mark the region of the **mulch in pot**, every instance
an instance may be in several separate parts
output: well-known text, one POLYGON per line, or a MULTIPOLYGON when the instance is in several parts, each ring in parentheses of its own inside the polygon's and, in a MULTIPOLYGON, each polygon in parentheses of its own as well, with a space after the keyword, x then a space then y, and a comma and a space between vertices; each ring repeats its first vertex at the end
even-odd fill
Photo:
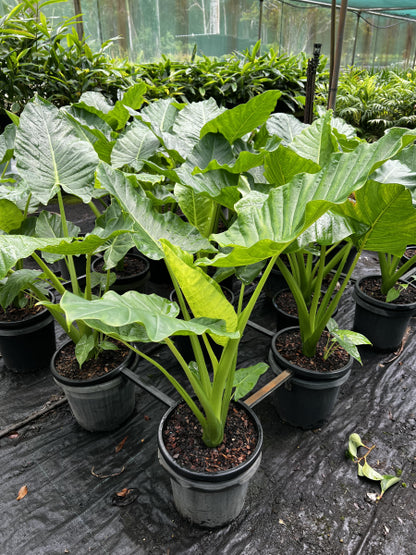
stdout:
POLYGON ((120 346, 118 350, 104 350, 99 353, 98 356, 87 361, 80 368, 75 356, 75 346, 71 341, 61 348, 55 359, 55 369, 61 375, 69 379, 78 380, 87 380, 105 375, 119 366, 129 354, 130 350, 124 346, 120 346))
POLYGON ((36 305, 32 306, 28 305, 25 308, 9 307, 5 310, 0 307, 0 321, 7 322, 17 322, 22 321, 32 316, 37 314, 45 309, 45 307, 40 305, 36 305))
POLYGON ((185 403, 180 403, 175 411, 173 411, 166 423, 163 433, 163 440, 167 450, 179 465, 193 471, 210 473, 224 471, 235 467, 243 463, 254 451, 258 441, 257 431, 246 411, 232 403, 226 421, 223 441, 218 447, 212 448, 205 445, 202 440, 202 428, 190 409, 185 403))
POLYGON ((322 373, 324 373, 340 369, 348 363, 349 357, 348 353, 341 346, 337 345, 331 353, 326 361, 323 357, 330 336, 329 332, 325 330, 322 335, 317 345, 315 357, 307 357, 302 352, 302 344, 299 330, 289 330, 281 333, 276 339, 276 347, 281 356, 292 363, 302 368, 322 373))
MULTIPOLYGON (((364 277, 360 282, 360 289, 368 296, 383 302, 386 302, 386 295, 381 294, 381 277, 377 276, 364 277)), ((389 302, 389 304, 411 304, 416 302, 416 287, 409 285, 404 289, 399 286, 395 287, 400 293, 399 297, 389 302)))
MULTIPOLYGON (((116 278, 123 278, 144 273, 148 267, 146 261, 141 258, 127 255, 124 258, 123 267, 119 269, 117 268, 112 268, 110 271, 116 274, 116 278)), ((104 268, 104 260, 100 260, 95 263, 95 270, 99 272, 105 273, 106 271, 104 268)))

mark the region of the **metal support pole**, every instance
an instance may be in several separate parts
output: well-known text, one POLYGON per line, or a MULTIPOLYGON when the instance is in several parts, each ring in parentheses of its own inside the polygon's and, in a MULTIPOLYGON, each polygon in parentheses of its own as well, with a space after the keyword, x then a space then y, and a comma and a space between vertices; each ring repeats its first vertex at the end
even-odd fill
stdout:
POLYGON ((361 16, 361 12, 357 12, 357 19, 355 32, 354 43, 353 48, 351 65, 353 66, 355 61, 355 57, 356 51, 357 41, 359 28, 359 24, 361 16))
POLYGON ((80 0, 73 0, 74 10, 76 16, 79 16, 77 20, 76 21, 76 26, 78 37, 80 41, 83 39, 84 33, 83 23, 82 16, 81 4, 80 0))
POLYGON ((263 1, 265 0, 259 0, 259 21, 258 36, 258 40, 261 40, 262 34, 262 29, 263 11, 263 1))
MULTIPOLYGON (((329 87, 331 87, 332 80, 333 76, 333 72, 335 55, 335 38, 336 16, 336 0, 331 0, 331 21, 330 44, 330 49, 329 72, 329 87)), ((329 106, 329 97, 328 99, 328 108, 329 106)))
POLYGON ((334 109, 335 107, 337 88, 338 90, 338 83, 340 68, 342 49, 345 25, 346 13, 347 12, 348 0, 342 0, 341 5, 339 20, 337 39, 337 44, 336 51, 333 68, 333 73, 332 78, 330 82, 329 97, 328 102, 328 109, 334 109))

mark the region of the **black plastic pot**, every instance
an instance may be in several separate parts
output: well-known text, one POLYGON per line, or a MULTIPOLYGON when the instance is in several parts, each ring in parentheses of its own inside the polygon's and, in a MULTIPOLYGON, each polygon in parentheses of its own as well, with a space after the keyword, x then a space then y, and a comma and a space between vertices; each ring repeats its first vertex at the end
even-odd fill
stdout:
MULTIPOLYGON (((19 322, 0 322, 0 350, 5 366, 11 371, 25 373, 34 371, 48 367, 56 348, 55 330, 54 319, 48 310, 45 309, 19 322)), ((54 300, 52 293, 51 295, 52 300, 54 300)))
POLYGON ((258 442, 254 452, 246 461, 235 468, 220 472, 203 473, 190 470, 180 466, 167 450, 163 441, 163 431, 167 421, 177 406, 171 407, 164 415, 159 426, 158 435, 158 455, 160 464, 169 473, 175 506, 180 514, 194 523, 206 527, 211 528, 224 525, 237 517, 243 508, 250 479, 252 478, 260 465, 263 440, 263 432, 260 422, 254 412, 243 403, 238 402, 239 406, 244 408, 250 419, 254 422, 258 437, 258 442))
POLYGON ((396 304, 384 302, 373 298, 368 295, 361 289, 360 285, 362 280, 369 277, 380 277, 375 275, 364 276, 355 283, 353 295, 356 303, 353 329, 367 337, 371 342, 374 349, 381 351, 388 352, 393 351, 399 347, 402 341, 411 318, 416 310, 416 303, 406 304, 396 304))
MULTIPOLYGON (((145 268, 142 272, 117 278, 110 288, 111 289, 121 294, 128 291, 133 290, 140 292, 145 292, 145 287, 150 277, 150 265, 148 259, 140 254, 132 253, 129 252, 125 255, 126 257, 139 259, 144 262, 145 268)), ((103 256, 99 256, 92 262, 92 267, 93 271, 98 271, 97 269, 103 261, 103 256)), ((116 272, 113 268, 111 271, 116 272)))
MULTIPOLYGON (((401 259, 402 263, 404 263, 411 259, 416 251, 416 245, 409 245, 403 255, 401 259)), ((412 266, 413 269, 416 265, 416 260, 415 262, 412 266)))
POLYGON ((279 415, 282 420, 294 426, 304 429, 315 429, 321 427, 327 422, 334 408, 341 387, 349 378, 353 361, 352 356, 344 367, 334 371, 322 373, 300 367, 292 363, 280 355, 276 348, 276 340, 278 336, 288 330, 293 330, 299 328, 293 327, 278 332, 272 337, 269 361, 272 371, 277 375, 284 371, 290 371, 292 375, 286 382, 273 393, 279 415))
POLYGON ((67 398, 73 414, 80 426, 87 430, 92 432, 113 430, 117 428, 130 417, 135 407, 135 384, 123 374, 123 368, 135 369, 139 361, 139 357, 131 351, 121 365, 104 375, 88 380, 73 380, 65 377, 58 373, 55 367, 55 360, 60 350, 59 348, 53 356, 50 367, 55 381, 63 390, 67 398))

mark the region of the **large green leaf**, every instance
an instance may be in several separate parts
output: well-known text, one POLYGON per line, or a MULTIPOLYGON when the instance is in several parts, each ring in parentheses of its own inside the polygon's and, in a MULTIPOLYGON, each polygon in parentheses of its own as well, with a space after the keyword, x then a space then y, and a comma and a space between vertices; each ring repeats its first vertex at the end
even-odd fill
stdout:
POLYGON ((275 108, 277 101, 282 93, 279 91, 267 91, 254 97, 244 104, 239 105, 222 113, 214 119, 204 125, 201 131, 201 138, 208 133, 220 133, 232 144, 238 139, 251 132, 265 123, 275 108))
POLYGON ((282 185, 290 181, 296 174, 305 172, 308 173, 315 173, 319 171, 320 167, 317 163, 309 159, 302 157, 290 148, 280 145, 277 150, 267 153, 264 163, 264 174, 269 183, 276 185, 282 185))
POLYGON ((111 165, 116 168, 120 168, 126 165, 131 166, 135 171, 139 172, 143 166, 143 161, 151 157, 157 150, 160 144, 159 141, 148 127, 141 121, 136 118, 117 139, 111 154, 111 165))
POLYGON ((321 167, 326 164, 329 160, 330 155, 338 150, 337 142, 332 133, 331 122, 332 112, 328 111, 320 118, 316 120, 299 134, 294 139, 290 146, 301 157, 310 159, 321 167))
POLYGON ((9 200, 5 199, 0 199, 0 229, 7 233, 11 231, 19 228, 24 218, 22 212, 14 203, 9 200))
POLYGON ((267 119, 266 126, 267 130, 272 136, 275 135, 281 138, 283 146, 287 146, 293 142, 294 138, 306 128, 308 124, 301 123, 296 117, 291 114, 281 113, 274 113, 267 119))
POLYGON ((260 376, 267 371, 268 367, 267 363, 258 363, 258 364, 245 368, 238 369, 235 373, 234 378, 234 384, 235 390, 234 395, 234 399, 238 400, 243 397, 251 391, 256 384, 260 376))
POLYGON ((122 172, 113 169, 107 165, 102 163, 97 169, 97 178, 102 186, 118 199, 122 207, 130 216, 134 223, 134 239, 137 246, 142 253, 153 259, 159 259, 163 257, 163 253, 159 239, 165 238, 172 242, 191 252, 210 251, 214 250, 208 241, 192 226, 171 212, 163 214, 155 211, 142 189, 138 187, 134 187, 122 172))
POLYGON ((18 260, 23 259, 31 255, 34 251, 43 249, 49 246, 62 246, 69 243, 71 240, 70 238, 53 240, 47 239, 41 239, 19 235, 0 235, 0 280, 4 277, 11 268, 15 265, 18 260))
POLYGON ((13 272, 6 280, 4 284, 0 282, 0 305, 4 308, 8 307, 18 295, 19 293, 28 288, 39 280, 39 279, 45 275, 39 270, 24 269, 13 272))
MULTIPOLYGON (((231 332, 237 329, 238 320, 237 315, 232 305, 226 298, 219 285, 201 269, 193 265, 193 257, 189 254, 163 240, 162 241, 165 257, 165 261, 168 267, 174 275, 189 305, 193 315, 196 317, 204 317, 224 320, 226 324, 226 329, 231 332)), ((215 337, 216 341, 221 344, 225 342, 223 339, 215 337)))
MULTIPOLYGON (((416 132, 406 132, 406 130, 398 130, 381 138, 378 144, 361 144, 354 152, 332 155, 331 162, 316 174, 303 174, 296 176, 288 183, 270 191, 268 195, 256 192, 249 193, 234 206, 239 216, 236 222, 225 232, 212 237, 222 247, 235 247, 231 253, 217 255, 214 265, 219 266, 237 266, 250 264, 280 253, 328 210, 346 202, 354 206, 348 199, 352 192, 357 191, 365 184, 370 174, 385 161, 385 156, 392 156, 414 139, 416 132)), ((360 215, 356 220, 362 223, 367 224, 360 215)), ((354 214, 346 213, 346 215, 354 219, 354 214)), ((378 203, 375 195, 373 202, 378 203)))
POLYGON ((100 160, 110 163, 111 157, 111 152, 115 142, 111 137, 111 127, 103 120, 96 115, 85 110, 72 106, 68 111, 61 109, 65 114, 67 118, 72 124, 80 139, 90 142, 97 154, 100 160))
MULTIPOLYGON (((61 238, 65 236, 60 215, 46 211, 42 211, 36 219, 35 236, 41 238, 61 238)), ((67 222, 68 235, 71 237, 77 237, 80 232, 80 228, 71 222, 67 222)), ((52 264, 63 257, 65 255, 57 254, 51 254, 44 252, 44 258, 47 263, 52 264)))
POLYGON ((18 182, 11 182, 14 183, 10 185, 4 184, 0 184, 0 199, 4 199, 14 203, 19 209, 23 211, 28 208, 28 213, 32 213, 36 210, 39 205, 39 201, 33 198, 30 191, 29 187, 25 181, 22 180, 18 182))
POLYGON ((193 174, 193 167, 185 162, 174 174, 174 180, 184 185, 193 189, 195 194, 199 194, 204 195, 214 200, 218 203, 228 208, 233 209, 235 203, 240 199, 240 193, 238 189, 239 179, 239 175, 230 173, 223 170, 213 170, 203 174, 193 174))
POLYGON ((174 190, 175 196, 183 213, 186 217, 190 224, 196 227, 201 234, 205 237, 208 237, 212 231, 213 221, 216 215, 217 203, 206 195, 196 193, 193 188, 177 184, 176 183, 174 190))
POLYGON ((205 101, 192 103, 185 106, 178 114, 174 122, 171 132, 162 133, 163 141, 167 149, 175 150, 185 159, 199 141, 201 130, 205 124, 223 112, 223 109, 219 108, 213 98, 205 101))
POLYGON ((362 248, 374 251, 389 253, 400 257, 407 246, 414 243, 416 238, 416 209, 413 205, 410 191, 405 186, 398 184, 381 184, 370 180, 364 187, 355 193, 355 202, 347 202, 336 208, 336 212, 355 220, 365 223, 368 227, 368 231, 361 237, 360 244, 362 248))
POLYGON ((392 182, 401 184, 407 187, 411 192, 414 201, 416 204, 416 171, 411 169, 405 164, 396 159, 394 160, 389 160, 376 170, 372 176, 377 181, 383 183, 388 183, 392 182))
POLYGON ((35 100, 27 104, 20 117, 20 124, 16 132, 15 154, 17 166, 20 174, 30 185, 31 192, 39 201, 45 204, 54 196, 61 186, 65 191, 79 197, 85 202, 89 202, 93 195, 94 172, 98 162, 98 157, 90 143, 86 141, 82 141, 64 116, 51 104, 36 97, 35 100))
POLYGON ((66 315, 68 321, 83 320, 92 326, 99 322, 111 327, 117 328, 131 324, 139 324, 144 326, 150 341, 160 342, 172 335, 183 335, 213 333, 226 337, 239 337, 237 332, 232 333, 225 331, 224 321, 211 319, 193 319, 188 321, 177 318, 179 308, 176 304, 154 294, 148 295, 139 293, 133 290, 121 295, 109 290, 101 299, 89 301, 67 292, 63 295, 60 304, 66 315))
POLYGON ((164 132, 171 132, 176 118, 179 112, 178 108, 171 99, 161 99, 150 104, 141 110, 140 114, 137 117, 143 121, 148 123, 154 131, 158 135, 164 132))
POLYGON ((15 137, 16 131, 16 125, 10 124, 5 127, 4 132, 0 136, 0 165, 8 161, 13 157, 15 137))

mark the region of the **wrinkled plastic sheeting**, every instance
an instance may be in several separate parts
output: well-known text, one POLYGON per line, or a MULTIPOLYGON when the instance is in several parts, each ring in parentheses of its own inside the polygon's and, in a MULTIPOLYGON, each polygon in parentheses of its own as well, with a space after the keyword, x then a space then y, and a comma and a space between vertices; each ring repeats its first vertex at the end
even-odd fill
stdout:
MULTIPOLYGON (((280 422, 272 395, 255 407, 264 429, 264 447, 261 465, 251 484, 244 509, 235 521, 222 528, 208 530, 193 526, 177 514, 171 496, 169 480, 157 461, 157 428, 166 407, 147 393, 137 390, 136 410, 132 418, 119 429, 110 433, 89 433, 79 427, 65 404, 0 441, 2 477, 1 500, 1 552, 9 554, 83 553, 134 554, 292 554, 414 554, 416 542, 416 489, 415 324, 414 320, 403 352, 384 354, 362 349, 363 365, 354 364, 351 377, 343 387, 331 421, 320 430, 304 431, 280 422), (359 433, 367 445, 377 444, 368 461, 381 472, 395 474, 397 468, 402 470, 401 482, 388 490, 377 505, 367 499, 367 492, 379 492, 379 484, 358 477, 356 465, 344 456, 351 432, 359 433), (137 498, 124 506, 113 505, 114 495, 125 488, 133 490, 137 498), (28 493, 20 502, 15 499, 22 485, 27 485, 28 493), (123 448, 115 451, 124 439, 123 448)), ((2 392, 1 422, 8 425, 31 411, 37 398, 39 407, 58 391, 47 371, 38 376, 26 377, 23 384, 6 377, 2 368, 1 377, 7 384, 7 394, 2 392)), ((240 365, 247 365, 266 359, 271 338, 249 327, 241 346, 240 365)), ((269 298, 263 296, 252 320, 272 330, 276 324, 269 298)), ((157 370, 142 363, 139 370, 147 382, 178 398, 157 370)), ((350 287, 343 297, 338 317, 340 327, 352 327, 353 305, 350 287)), ((161 363, 172 364, 168 352, 163 347, 155 355, 161 363)), ((262 382, 273 377, 269 369, 262 382)))

